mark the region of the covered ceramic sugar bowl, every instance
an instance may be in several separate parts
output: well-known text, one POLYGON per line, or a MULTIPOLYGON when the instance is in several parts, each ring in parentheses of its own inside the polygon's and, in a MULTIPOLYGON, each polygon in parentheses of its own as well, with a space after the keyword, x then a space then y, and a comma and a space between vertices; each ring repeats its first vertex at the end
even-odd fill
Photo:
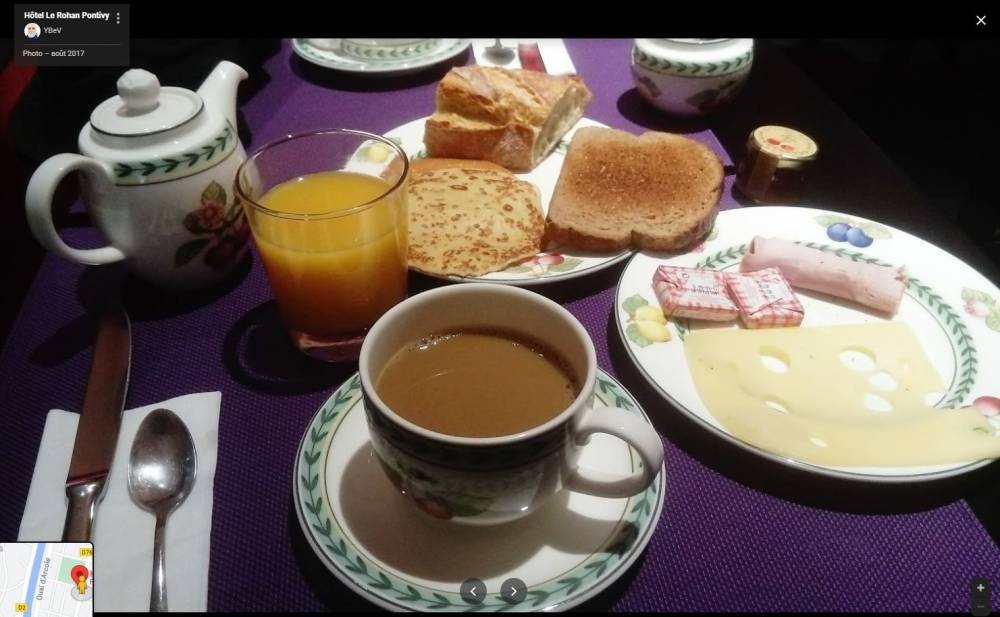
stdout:
POLYGON ((246 251, 249 232, 242 209, 231 194, 236 170, 247 157, 235 131, 237 86, 248 74, 235 63, 222 61, 195 92, 184 88, 162 87, 155 75, 139 68, 127 71, 118 81, 118 94, 97 106, 79 134, 78 144, 81 155, 65 153, 48 158, 33 174, 26 193, 27 219, 35 237, 49 250, 78 263, 97 265, 123 261, 132 273, 156 285, 173 289, 195 289, 210 285, 230 272, 246 251), (95 249, 74 249, 63 242, 55 228, 50 207, 57 184, 69 173, 81 171, 83 200, 109 245, 95 249))
POLYGON ((753 60, 753 39, 634 39, 631 70, 637 88, 644 99, 657 108, 671 114, 690 117, 701 116, 721 109, 737 95, 749 75, 753 60))

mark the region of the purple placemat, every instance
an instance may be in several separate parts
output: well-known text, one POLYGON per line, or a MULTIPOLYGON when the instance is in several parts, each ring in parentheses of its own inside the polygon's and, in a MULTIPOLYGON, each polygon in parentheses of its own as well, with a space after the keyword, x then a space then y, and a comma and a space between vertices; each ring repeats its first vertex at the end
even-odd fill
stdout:
MULTIPOLYGON (((683 426, 665 431, 668 490, 662 518, 644 557, 595 603, 621 610, 797 610, 968 611, 968 583, 974 575, 1000 581, 1000 552, 964 502, 954 501, 901 514, 856 514, 808 506, 758 490, 712 468, 726 455, 724 446, 697 460, 675 444, 684 440, 683 426)), ((200 297, 164 298, 131 280, 124 283, 124 296, 133 320, 133 366, 128 407, 142 406, 194 391, 221 390, 222 398, 208 605, 211 610, 308 610, 370 608, 331 576, 305 546, 291 503, 292 467, 299 440, 318 405, 357 367, 317 365, 296 355, 284 339, 263 270, 255 255, 231 284, 200 297)), ((0 503, 0 540, 15 539, 47 410, 51 408, 79 409, 90 359, 94 324, 86 312, 122 287, 122 272, 114 267, 88 269, 47 256, 0 356, 0 418, 4 439, 0 468, 8 493, 0 503)), ((434 86, 444 69, 388 81, 349 78, 299 62, 286 44, 264 67, 272 81, 241 109, 251 132, 250 149, 284 134, 327 126, 346 126, 380 133, 433 111, 434 86)), ((688 132, 731 162, 711 133, 690 124, 673 124, 641 106, 629 77, 629 40, 568 41, 570 55, 595 96, 587 116, 636 133, 645 128, 688 132)), ((618 375, 638 396, 642 381, 615 354, 616 334, 608 329, 614 294, 613 280, 594 290, 583 279, 566 304, 593 336, 602 368, 618 375)), ((640 397, 657 426, 679 413, 653 396, 640 397)), ((63 234, 71 244, 86 246, 99 242, 91 230, 70 228, 63 234)), ((836 490, 817 478, 815 492, 836 490)), ((727 185, 724 207, 734 207, 727 185)))

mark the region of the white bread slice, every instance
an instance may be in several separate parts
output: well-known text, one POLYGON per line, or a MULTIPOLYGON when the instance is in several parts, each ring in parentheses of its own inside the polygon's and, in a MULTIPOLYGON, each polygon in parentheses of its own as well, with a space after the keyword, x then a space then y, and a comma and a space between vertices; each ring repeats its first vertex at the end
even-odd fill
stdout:
POLYGON ((661 250, 677 250, 696 242, 710 230, 718 210, 724 175, 722 163, 712 151, 701 143, 683 136, 650 131, 640 136, 610 128, 586 127, 578 130, 570 144, 548 211, 547 234, 549 240, 580 249, 601 252, 619 251, 631 246, 638 249, 661 250))
POLYGON ((593 95, 578 76, 556 76, 527 70, 475 66, 455 67, 442 79, 437 90, 437 110, 426 122, 424 142, 431 157, 488 160, 511 170, 524 171, 532 169, 546 157, 559 140, 582 116, 593 95))

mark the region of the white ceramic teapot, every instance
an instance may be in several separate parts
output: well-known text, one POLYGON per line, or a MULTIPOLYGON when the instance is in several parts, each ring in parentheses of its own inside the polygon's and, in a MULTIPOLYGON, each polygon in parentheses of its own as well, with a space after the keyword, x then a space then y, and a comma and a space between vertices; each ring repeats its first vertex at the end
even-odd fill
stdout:
POLYGON ((249 232, 241 206, 233 198, 232 189, 237 169, 246 157, 236 131, 236 97, 238 84, 248 76, 245 70, 232 62, 221 61, 196 92, 182 88, 161 87, 155 75, 139 68, 127 71, 117 82, 118 94, 97 106, 78 137, 80 154, 53 155, 36 170, 27 187, 26 204, 28 224, 36 237, 47 249, 79 263, 96 265, 124 261, 132 273, 156 285, 174 289, 194 289, 210 285, 229 273, 246 251, 249 232), (82 172, 82 193, 93 220, 110 244, 106 247, 86 250, 68 247, 56 232, 51 213, 51 201, 57 185, 69 172, 82 172))

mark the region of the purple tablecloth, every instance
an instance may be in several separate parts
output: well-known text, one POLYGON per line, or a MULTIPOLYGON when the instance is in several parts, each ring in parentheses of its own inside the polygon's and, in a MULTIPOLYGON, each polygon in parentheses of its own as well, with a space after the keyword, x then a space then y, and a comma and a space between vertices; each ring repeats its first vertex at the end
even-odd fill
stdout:
MULTIPOLYGON (((323 569, 305 545, 291 503, 293 461, 300 437, 318 406, 357 367, 319 365, 295 355, 283 336, 265 276, 256 255, 228 286, 200 296, 181 299, 160 297, 114 267, 89 269, 49 256, 44 262, 0 357, 0 418, 3 439, 2 472, 8 497, 0 501, 0 539, 15 539, 46 414, 50 408, 79 409, 90 359, 94 323, 87 312, 121 289, 133 320, 133 365, 128 407, 137 407, 195 391, 222 390, 208 607, 214 610, 305 610, 369 608, 323 569)), ((805 478, 754 458, 705 434, 653 394, 629 364, 609 323, 619 267, 604 275, 542 291, 564 302, 593 335, 602 368, 616 374, 637 396, 665 438, 668 487, 662 518, 646 553, 624 577, 589 606, 622 610, 913 610, 968 611, 970 578, 982 575, 1000 583, 1000 552, 966 504, 938 485, 912 490, 861 487, 817 478, 805 478)), ((346 126, 380 133, 433 111, 435 82, 443 70, 392 81, 349 78, 301 63, 286 45, 263 68, 272 80, 241 108, 251 133, 248 150, 287 133, 320 127, 346 126)), ((629 41, 568 41, 570 55, 595 96, 587 116, 633 133, 646 128, 681 130, 708 144, 729 164, 729 157, 710 133, 690 124, 667 124, 639 104, 628 71, 629 41)), ((76 228, 63 233, 72 244, 87 245, 96 242, 93 230, 76 228)), ((724 206, 734 207, 728 181, 724 206)))

